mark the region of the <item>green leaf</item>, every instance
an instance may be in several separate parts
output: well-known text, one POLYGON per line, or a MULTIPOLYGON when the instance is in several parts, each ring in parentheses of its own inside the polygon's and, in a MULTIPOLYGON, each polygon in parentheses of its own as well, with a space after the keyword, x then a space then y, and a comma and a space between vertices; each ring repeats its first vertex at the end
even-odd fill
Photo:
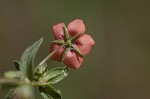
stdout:
MULTIPOLYGON (((8 99, 34 99, 34 91, 32 86, 28 85, 21 85, 23 86, 19 86, 17 89, 16 87, 14 91, 13 89, 13 92, 11 96, 11 98, 5 98, 8 99)), ((9 96, 9 95, 8 94, 8 96, 9 96)))
POLYGON ((9 78, 7 79, 12 79, 16 78, 20 79, 23 75, 23 73, 18 71, 9 71, 4 73, 4 77, 9 78))
POLYGON ((21 59, 20 60, 20 70, 24 72, 25 76, 24 78, 26 77, 30 78, 28 79, 32 81, 33 79, 33 75, 34 63, 34 59, 39 48, 43 41, 43 38, 41 38, 41 39, 37 41, 32 45, 26 49, 22 55, 21 59))
POLYGON ((38 81, 41 76, 42 78, 42 74, 46 72, 47 70, 48 72, 48 67, 46 63, 42 64, 44 65, 41 65, 35 73, 34 76, 34 80, 38 81))
POLYGON ((40 93, 44 99, 52 99, 52 98, 48 93, 43 87, 39 86, 39 89, 40 93))
POLYGON ((13 61, 15 66, 18 71, 20 70, 20 63, 16 60, 13 61))
POLYGON ((48 68, 48 67, 46 63, 43 64, 43 65, 39 67, 38 72, 42 74, 49 69, 48 68))
POLYGON ((39 90, 41 95, 42 95, 44 99, 62 99, 62 97, 59 91, 54 88, 53 86, 49 85, 45 85, 43 86, 39 86, 39 90))
POLYGON ((8 93, 4 98, 5 99, 34 99, 33 87, 29 85, 24 85, 20 86, 16 88, 10 89, 8 93))
POLYGON ((44 74, 42 80, 41 78, 41 82, 43 82, 50 84, 54 84, 57 83, 63 79, 68 75, 68 68, 66 67, 57 67, 59 68, 55 68, 50 70, 44 74), (43 80, 44 80, 45 81, 43 81, 43 80))

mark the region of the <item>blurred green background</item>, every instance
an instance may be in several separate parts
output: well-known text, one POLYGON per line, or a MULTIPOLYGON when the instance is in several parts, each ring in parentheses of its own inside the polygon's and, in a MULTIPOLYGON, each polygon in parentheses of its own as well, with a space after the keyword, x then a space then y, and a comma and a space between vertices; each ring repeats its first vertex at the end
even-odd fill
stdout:
MULTIPOLYGON (((87 27, 86 33, 91 35, 95 39, 96 44, 89 55, 85 56, 85 60, 83 64, 79 70, 71 70, 70 75, 65 79, 61 82, 55 85, 57 89, 61 89, 64 99, 150 99, 150 12, 149 1, 143 0, 0 0, 0 61, 0 75, 2 76, 5 71, 10 70, 15 70, 12 60, 19 59, 25 48, 26 48, 41 37, 44 37, 44 42, 36 58, 36 63, 41 60, 49 53, 50 43, 53 39, 51 28, 54 24, 61 22, 65 22, 67 24, 71 21, 77 18, 82 18, 87 27)), ((48 63, 50 68, 54 67, 62 65, 50 60, 48 63)), ((0 99, 5 95, 7 90, 0 92, 0 99)), ((36 92, 36 99, 42 99, 42 97, 36 92)))

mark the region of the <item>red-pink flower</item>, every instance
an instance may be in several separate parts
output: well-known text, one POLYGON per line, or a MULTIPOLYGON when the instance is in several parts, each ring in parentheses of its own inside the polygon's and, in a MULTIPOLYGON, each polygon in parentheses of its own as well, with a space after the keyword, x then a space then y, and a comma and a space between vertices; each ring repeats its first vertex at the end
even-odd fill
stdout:
POLYGON ((82 20, 81 19, 77 19, 69 23, 67 27, 66 27, 64 23, 59 23, 53 26, 52 31, 53 29, 53 34, 55 38, 55 42, 54 40, 51 46, 51 52, 53 51, 63 44, 65 44, 65 46, 59 49, 55 54, 51 56, 51 59, 56 60, 54 61, 62 62, 62 61, 69 67, 76 69, 78 69, 81 65, 83 61, 83 55, 87 55, 88 54, 95 43, 91 36, 87 34, 85 34, 85 30, 86 30, 85 26, 82 20))

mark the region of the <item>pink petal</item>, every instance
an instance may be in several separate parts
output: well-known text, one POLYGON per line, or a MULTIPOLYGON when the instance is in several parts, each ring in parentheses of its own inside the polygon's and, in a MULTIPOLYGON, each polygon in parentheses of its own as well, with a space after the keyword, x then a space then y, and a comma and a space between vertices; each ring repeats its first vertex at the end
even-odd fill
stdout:
MULTIPOLYGON (((51 59, 56 61, 61 62, 62 61, 62 57, 64 49, 64 47, 62 48, 60 48, 55 54, 50 57, 51 59)), ((51 47, 50 52, 51 52, 58 48, 60 45, 58 44, 51 44, 51 45, 50 49, 51 47)))
POLYGON ((73 21, 68 24, 68 30, 71 36, 72 36, 78 33, 85 33, 85 26, 82 20, 81 19, 77 19, 73 21))
POLYGON ((77 46, 83 55, 84 55, 88 54, 94 45, 95 43, 91 36, 86 34, 85 34, 79 38, 75 41, 76 46, 77 46))
POLYGON ((68 67, 76 69, 80 69, 79 68, 81 65, 83 61, 83 57, 80 56, 73 51, 71 51, 69 50, 66 55, 64 61, 64 65, 65 63, 68 67))
POLYGON ((53 34, 56 40, 57 39, 64 39, 64 30, 63 32, 64 23, 59 23, 55 25, 54 25, 52 29, 53 30, 53 34))

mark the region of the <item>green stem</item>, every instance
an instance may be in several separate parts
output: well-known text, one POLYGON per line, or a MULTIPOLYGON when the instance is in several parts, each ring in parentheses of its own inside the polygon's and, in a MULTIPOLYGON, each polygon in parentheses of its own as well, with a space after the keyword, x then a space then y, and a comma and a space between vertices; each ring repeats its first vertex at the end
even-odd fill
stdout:
POLYGON ((41 86, 47 84, 43 82, 32 82, 31 85, 34 86, 41 86))
POLYGON ((44 60, 43 58, 43 62, 42 60, 35 69, 35 71, 47 61, 51 56, 55 54, 58 50, 66 45, 66 43, 63 44, 50 53, 44 60))

